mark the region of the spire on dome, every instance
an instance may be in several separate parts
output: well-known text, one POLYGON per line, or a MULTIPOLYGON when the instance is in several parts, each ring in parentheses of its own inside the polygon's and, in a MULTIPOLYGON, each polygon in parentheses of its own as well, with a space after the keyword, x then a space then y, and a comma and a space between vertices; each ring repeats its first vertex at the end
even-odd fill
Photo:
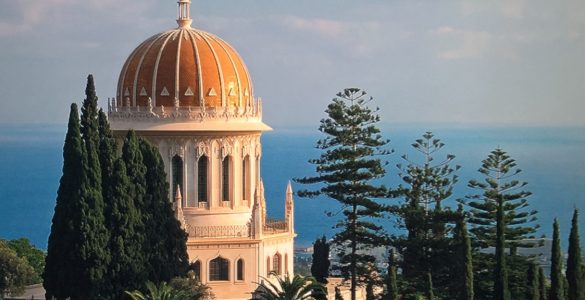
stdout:
POLYGON ((179 28, 183 28, 190 27, 192 22, 192 20, 190 17, 190 0, 178 0, 178 19, 176 20, 178 25, 179 25, 179 28))

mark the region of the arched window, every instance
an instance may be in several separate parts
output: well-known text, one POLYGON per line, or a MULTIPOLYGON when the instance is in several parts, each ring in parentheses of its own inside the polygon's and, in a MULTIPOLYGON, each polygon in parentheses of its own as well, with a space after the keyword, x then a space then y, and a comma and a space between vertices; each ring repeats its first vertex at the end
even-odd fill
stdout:
POLYGON ((201 279, 201 262, 198 260, 189 265, 189 271, 192 271, 194 276, 196 280, 200 281, 201 279))
POLYGON ((209 272, 209 280, 212 281, 228 281, 229 279, 229 262, 228 260, 221 257, 218 257, 210 261, 209 272))
POLYGON ((244 263, 243 259, 238 259, 236 265, 236 280, 241 281, 245 280, 244 279, 244 263))
POLYGON ((250 160, 249 155, 246 155, 242 162, 242 199, 245 200, 250 200, 249 189, 249 184, 250 176, 249 178, 250 164, 250 160))
POLYGON ((204 155, 199 158, 198 163, 197 186, 198 184, 198 202, 208 202, 207 196, 208 194, 207 190, 208 182, 208 157, 204 155))
POLYGON ((183 189, 183 160, 179 155, 175 155, 172 159, 172 182, 173 200, 173 202, 177 194, 177 185, 178 185, 182 195, 184 196, 183 189))
POLYGON ((276 253, 273 258, 273 271, 278 275, 282 275, 281 262, 281 255, 278 253, 276 253))
POLYGON ((223 159, 222 164, 222 200, 225 201, 229 201, 230 199, 229 191, 230 171, 230 158, 231 157, 227 156, 223 159))

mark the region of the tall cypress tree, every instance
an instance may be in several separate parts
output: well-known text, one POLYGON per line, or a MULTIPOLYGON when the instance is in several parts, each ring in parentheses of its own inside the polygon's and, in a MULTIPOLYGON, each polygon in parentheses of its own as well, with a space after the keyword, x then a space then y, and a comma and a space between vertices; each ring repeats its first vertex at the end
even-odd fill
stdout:
POLYGON ((463 212, 463 208, 460 204, 459 209, 460 218, 457 223, 454 230, 455 254, 456 266, 454 279, 455 287, 455 292, 458 294, 457 299, 464 300, 474 300, 473 271, 473 261, 471 243, 468 233, 466 220, 463 212))
POLYGON ((566 275, 568 283, 568 300, 585 300, 585 277, 579 235, 579 226, 578 217, 579 213, 577 209, 575 209, 573 214, 571 230, 569 240, 569 244, 567 264, 566 275))
POLYGON ((327 278, 329 274, 330 261, 329 260, 330 246, 324 235, 322 238, 316 240, 313 245, 313 253, 312 258, 311 273, 314 278, 319 282, 325 284, 327 283, 327 278))
POLYGON ((117 158, 116 147, 116 143, 113 137, 106 114, 100 109, 98 116, 99 146, 99 160, 101 169, 102 185, 102 194, 104 199, 106 215, 107 217, 109 208, 108 208, 111 197, 112 190, 111 189, 113 183, 111 178, 113 174, 114 164, 117 158))
POLYGON ((148 258, 150 268, 147 270, 149 275, 149 280, 156 282, 164 281, 168 281, 174 277, 186 274, 188 266, 188 259, 186 246, 187 238, 187 233, 181 228, 181 224, 176 218, 173 209, 172 204, 168 199, 169 191, 163 161, 157 148, 141 138, 138 144, 145 169, 144 177, 146 182, 145 191, 147 196, 145 197, 144 208, 145 231, 147 232, 148 258))
POLYGON ((547 281, 546 276, 542 267, 539 267, 538 269, 539 285, 539 289, 540 289, 539 293, 540 297, 539 300, 548 300, 548 295, 549 295, 547 287, 547 281))
POLYGON ((385 300, 398 300, 397 274, 396 269, 396 256, 394 248, 392 248, 389 253, 388 260, 388 264, 387 279, 386 288, 387 288, 385 300))
POLYGON ((366 92, 356 88, 348 88, 338 94, 326 111, 328 118, 321 120, 320 131, 327 135, 317 142, 317 147, 323 151, 319 158, 308 161, 316 166, 317 176, 298 179, 296 181, 305 184, 322 184, 318 189, 299 191, 300 197, 313 197, 324 195, 339 202, 342 206, 343 216, 335 226, 338 230, 333 239, 334 244, 345 250, 339 252, 341 271, 344 277, 350 280, 351 299, 355 300, 357 284, 365 283, 367 265, 375 262, 375 257, 368 252, 371 248, 384 244, 384 239, 381 235, 382 228, 371 220, 381 217, 382 205, 375 200, 383 197, 387 194, 385 186, 376 185, 373 181, 384 176, 385 170, 379 158, 390 153, 383 148, 389 143, 380 135, 380 131, 376 126, 380 119, 376 112, 368 107, 371 97, 366 97, 366 92))
POLYGON ((110 299, 124 299, 124 291, 137 289, 141 288, 146 279, 144 270, 144 266, 147 262, 144 256, 143 246, 144 244, 143 235, 139 232, 143 227, 139 212, 135 207, 133 199, 130 195, 129 190, 129 180, 126 173, 126 169, 123 161, 119 158, 115 163, 112 175, 112 191, 110 207, 110 213, 108 226, 111 235, 109 243, 109 248, 111 251, 111 260, 108 270, 108 295, 110 299))
POLYGON ((529 266, 527 277, 526 286, 526 300, 540 300, 540 282, 538 266, 532 261, 529 266))
POLYGON ((82 194, 79 213, 81 217, 79 232, 80 240, 78 251, 82 271, 77 277, 79 281, 78 291, 80 298, 91 299, 99 299, 104 287, 103 285, 109 259, 109 255, 107 246, 109 239, 109 234, 105 225, 104 208, 102 193, 101 168, 98 155, 99 135, 97 113, 97 98, 93 81, 93 77, 89 74, 86 87, 86 97, 83 102, 81 120, 81 133, 86 151, 86 157, 83 168, 84 173, 82 185, 82 194))
POLYGON ((549 299, 552 300, 564 300, 565 296, 564 285, 565 279, 562 273, 563 265, 563 259, 560 244, 560 235, 559 224, 556 218, 553 225, 553 236, 551 256, 551 272, 550 277, 551 283, 549 299))
POLYGON ((71 104, 67 133, 63 149, 63 167, 56 202, 48 243, 45 269, 43 275, 43 285, 46 291, 46 299, 64 299, 73 295, 75 287, 70 284, 74 279, 79 271, 78 266, 71 263, 69 258, 74 256, 74 249, 70 246, 78 241, 74 231, 80 226, 80 216, 74 212, 81 197, 82 180, 85 152, 81 138, 78 110, 77 104, 71 104))

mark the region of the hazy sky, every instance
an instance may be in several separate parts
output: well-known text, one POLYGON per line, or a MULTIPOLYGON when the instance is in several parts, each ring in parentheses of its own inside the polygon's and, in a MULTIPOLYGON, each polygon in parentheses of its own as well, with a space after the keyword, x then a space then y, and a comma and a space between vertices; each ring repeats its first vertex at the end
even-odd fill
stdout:
MULTIPOLYGON (((263 98, 265 122, 276 127, 301 126, 316 127, 326 106, 338 91, 346 87, 359 87, 368 91, 380 106, 383 121, 389 123, 453 124, 467 126, 471 124, 526 125, 585 125, 585 5, 583 1, 518 0, 496 1, 438 1, 246 0, 197 1, 192 6, 193 26, 209 31, 228 41, 239 51, 251 73, 256 95, 263 98)), ((69 103, 83 100, 85 78, 89 72, 94 74, 102 107, 106 98, 114 96, 118 76, 123 63, 134 48, 149 36, 176 26, 176 0, 0 0, 0 123, 40 122, 65 123, 69 103)))

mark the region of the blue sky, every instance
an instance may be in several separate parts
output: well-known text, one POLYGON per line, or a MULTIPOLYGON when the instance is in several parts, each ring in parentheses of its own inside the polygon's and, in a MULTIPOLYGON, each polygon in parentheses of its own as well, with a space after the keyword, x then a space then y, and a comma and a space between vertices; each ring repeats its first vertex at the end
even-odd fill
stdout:
MULTIPOLYGON (((323 0, 317 1, 231 0, 193 1, 191 13, 194 26, 216 34, 231 43, 239 52, 250 70, 256 95, 263 98, 265 122, 276 127, 316 127, 326 106, 340 89, 356 86, 365 89, 375 98, 385 123, 448 124, 458 126, 484 125, 510 126, 585 126, 585 4, 581 1, 514 0, 496 1, 363 1, 323 0)), ((176 3, 170 0, 0 0, 0 99, 3 108, 0 112, 0 123, 66 123, 68 103, 82 100, 86 74, 93 72, 101 101, 115 95, 115 84, 123 63, 134 47, 151 35, 175 27, 176 3)))

